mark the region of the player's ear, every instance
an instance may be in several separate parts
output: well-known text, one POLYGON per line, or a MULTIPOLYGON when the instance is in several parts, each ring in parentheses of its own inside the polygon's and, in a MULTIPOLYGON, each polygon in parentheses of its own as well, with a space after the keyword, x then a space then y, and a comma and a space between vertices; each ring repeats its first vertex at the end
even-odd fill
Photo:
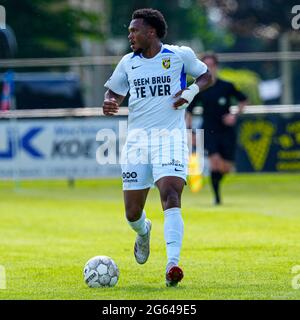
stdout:
POLYGON ((156 35, 156 30, 153 28, 149 28, 149 33, 151 37, 155 37, 156 35))

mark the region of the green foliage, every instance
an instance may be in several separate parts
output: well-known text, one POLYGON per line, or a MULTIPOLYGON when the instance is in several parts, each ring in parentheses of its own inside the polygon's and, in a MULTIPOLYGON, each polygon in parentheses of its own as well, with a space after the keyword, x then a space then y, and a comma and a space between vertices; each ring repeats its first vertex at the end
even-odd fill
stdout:
POLYGON ((291 25, 291 21, 293 16, 291 12, 292 8, 296 5, 296 0, 271 0, 249 1, 239 1, 235 7, 228 11, 228 0, 219 0, 217 1, 202 1, 207 8, 213 6, 218 8, 222 13, 223 17, 226 21, 229 29, 233 30, 237 35, 250 36, 253 38, 259 38, 271 41, 279 38, 285 32, 293 32, 291 25))
POLYGON ((28 57, 57 57, 77 55, 81 55, 80 44, 81 37, 88 37, 99 40, 103 38, 100 27, 101 18, 98 13, 87 11, 80 8, 70 6, 69 1, 65 0, 21 0, 4 0, 0 3, 6 8, 7 18, 7 22, 13 29, 16 35, 19 49, 18 56, 23 58, 28 57))
POLYGON ((168 35, 165 41, 171 43, 180 40, 184 40, 199 39, 206 48, 214 49, 218 47, 216 44, 228 47, 232 45, 234 41, 233 36, 223 30, 215 29, 209 22, 206 10, 202 4, 196 0, 179 0, 181 1, 167 0, 163 1, 159 0, 144 0, 142 5, 140 1, 115 0, 111 0, 111 16, 110 20, 111 26, 111 32, 113 36, 126 36, 129 23, 131 19, 132 12, 138 8, 151 7, 162 12, 168 25, 168 35))
POLYGON ((216 50, 221 47, 226 48, 230 47, 234 44, 235 40, 233 34, 228 32, 223 29, 216 28, 212 25, 210 23, 207 16, 207 12, 203 6, 197 2, 188 10, 187 16, 188 18, 188 23, 187 34, 192 38, 198 38, 202 41, 204 48, 212 50, 216 50))
POLYGON ((262 103, 259 94, 258 87, 260 80, 260 78, 258 74, 252 71, 245 69, 237 69, 223 68, 225 69, 220 69, 219 74, 220 78, 234 83, 236 87, 246 94, 248 98, 249 104, 254 105, 258 105, 262 103))

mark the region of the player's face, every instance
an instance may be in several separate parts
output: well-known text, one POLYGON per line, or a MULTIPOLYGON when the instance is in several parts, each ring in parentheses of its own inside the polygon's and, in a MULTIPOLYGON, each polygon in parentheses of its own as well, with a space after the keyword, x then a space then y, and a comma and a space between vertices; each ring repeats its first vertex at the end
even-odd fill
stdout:
POLYGON ((149 45, 149 35, 148 37, 149 31, 149 26, 148 26, 143 23, 143 19, 135 19, 131 21, 128 29, 129 33, 128 37, 130 44, 131 49, 135 52, 142 51, 148 47, 149 45))
POLYGON ((217 73, 217 65, 214 60, 215 59, 209 58, 204 59, 203 61, 207 66, 209 70, 213 77, 214 78, 216 77, 217 73))

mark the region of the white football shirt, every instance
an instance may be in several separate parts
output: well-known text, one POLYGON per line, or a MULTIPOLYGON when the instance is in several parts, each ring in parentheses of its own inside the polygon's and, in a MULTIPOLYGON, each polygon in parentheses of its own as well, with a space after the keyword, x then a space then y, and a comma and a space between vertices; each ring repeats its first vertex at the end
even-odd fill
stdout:
POLYGON ((185 130, 185 110, 174 110, 173 105, 177 98, 173 98, 177 92, 186 87, 186 75, 188 74, 195 78, 199 77, 207 71, 207 66, 197 58, 194 52, 191 48, 183 46, 182 47, 163 44, 159 53, 152 58, 145 58, 140 54, 130 53, 124 56, 119 63, 110 78, 104 86, 119 95, 126 96, 129 90, 130 95, 129 100, 128 131, 135 129, 142 129, 148 132, 152 129, 164 129, 171 130, 176 129, 185 130))

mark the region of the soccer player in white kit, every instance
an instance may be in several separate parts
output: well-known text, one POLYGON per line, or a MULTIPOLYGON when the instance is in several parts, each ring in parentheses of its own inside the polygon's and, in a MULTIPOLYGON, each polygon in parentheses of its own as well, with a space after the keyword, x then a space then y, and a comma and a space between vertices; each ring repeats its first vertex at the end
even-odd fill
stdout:
POLYGON ((146 8, 137 10, 133 13, 129 28, 129 34, 128 38, 133 52, 126 55, 122 58, 109 80, 104 85, 108 89, 105 94, 103 106, 103 113, 108 116, 115 115, 119 111, 119 106, 129 91, 128 136, 122 152, 122 169, 124 200, 127 222, 137 234, 134 249, 134 254, 137 262, 142 265, 147 261, 150 251, 150 241, 151 221, 146 218, 144 207, 149 190, 154 184, 159 189, 161 201, 165 219, 164 226, 164 231, 167 253, 166 286, 176 286, 183 277, 183 270, 178 266, 183 236, 183 221, 181 213, 181 194, 186 181, 188 152, 186 137, 185 109, 191 102, 196 94, 210 86, 212 80, 206 65, 199 60, 191 48, 163 44, 161 40, 166 35, 167 25, 163 16, 158 10, 146 8), (186 73, 195 78, 195 82, 190 86, 186 88, 186 73))

